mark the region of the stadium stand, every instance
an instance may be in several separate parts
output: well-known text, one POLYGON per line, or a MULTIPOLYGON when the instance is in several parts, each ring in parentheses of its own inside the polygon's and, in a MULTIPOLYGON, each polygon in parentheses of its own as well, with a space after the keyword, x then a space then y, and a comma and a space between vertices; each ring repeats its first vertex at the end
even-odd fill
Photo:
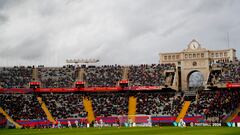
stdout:
POLYGON ((83 106, 83 95, 81 94, 77 94, 69 93, 67 94, 42 94, 43 101, 44 101, 52 115, 55 119, 72 118, 86 117, 86 113, 83 106))
MULTIPOLYGON (((9 122, 9 123, 13 124, 16 128, 22 128, 22 126, 16 122, 10 117, 6 111, 1 108, 3 107, 0 107, 0 113, 6 118, 5 125, 1 125, 4 126, 8 125, 6 124, 8 120, 9 122)), ((4 122, 4 121, 3 120, 3 122, 4 122)))
POLYGON ((234 109, 238 107, 240 99, 239 92, 239 90, 226 90, 218 89, 220 90, 212 91, 200 91, 197 100, 191 103, 190 108, 187 114, 188 115, 190 116, 203 115, 205 116, 206 120, 213 122, 222 122, 224 117, 225 116, 233 111, 234 111, 234 109))
POLYGON ((112 87, 117 85, 118 81, 122 79, 123 77, 123 67, 119 65, 107 65, 103 66, 90 66, 85 69, 86 75, 86 82, 87 82, 89 87, 112 87))
POLYGON ((61 67, 39 67, 38 70, 38 77, 40 81, 43 85, 43 87, 48 88, 62 88, 73 87, 73 85, 77 77, 77 72, 76 74, 75 66, 73 66, 67 65, 69 66, 64 66, 60 68, 61 67))
POLYGON ((1 103, 0 105, 9 115, 9 116, 13 118, 13 120, 31 120, 42 119, 46 119, 46 117, 37 100, 36 96, 32 94, 0 94, 1 103))
POLYGON ((139 114, 143 114, 157 116, 177 116, 178 113, 181 108, 180 109, 181 101, 181 97, 177 95, 173 92, 163 92, 165 93, 159 92, 139 92, 137 95, 137 100, 138 98, 137 105, 137 113, 139 114))
MULTIPOLYGON (((184 101, 184 95, 182 92, 170 91, 165 91, 161 89, 155 90, 151 89, 151 87, 146 90, 137 89, 143 86, 165 86, 167 82, 172 82, 174 74, 166 74, 167 71, 172 71, 176 70, 175 64, 152 64, 150 65, 142 65, 125 67, 118 65, 92 66, 84 67, 69 66, 57 67, 40 67, 36 68, 38 77, 33 79, 33 67, 16 67, 0 68, 0 80, 1 84, 0 105, 13 120, 46 120, 47 116, 41 107, 41 103, 37 101, 37 96, 42 97, 42 99, 54 119, 85 119, 92 110, 93 115, 92 120, 107 117, 115 117, 128 115, 130 109, 129 104, 130 97, 137 101, 132 108, 135 115, 151 115, 156 124, 161 117, 168 118, 167 122, 172 123, 181 112, 184 101), (38 80, 42 83, 42 88, 47 91, 41 92, 41 87, 37 92, 29 89, 29 83, 33 80, 38 80), (129 83, 131 88, 137 86, 135 90, 126 88, 117 87, 118 80, 126 79, 129 83), (87 84, 86 88, 74 88, 74 83, 79 79, 87 84), (112 91, 96 91, 97 88, 102 90, 108 87, 113 87, 112 91), (89 111, 84 104, 84 99, 87 99, 88 105, 93 108, 89 111), (14 93, 14 89, 10 88, 25 88, 14 93), (57 88, 58 92, 53 92, 54 88, 57 88), (79 76, 81 70, 81 78, 79 76)), ((185 117, 200 117, 202 121, 213 122, 223 122, 227 115, 231 114, 239 105, 240 97, 240 93, 238 89, 215 88, 215 90, 203 91, 198 91, 196 99, 191 102, 185 117)), ((239 76, 240 68, 239 63, 235 64, 229 63, 218 63, 223 66, 222 70, 213 67, 209 77, 209 83, 239 82, 239 76)))
POLYGON ((0 114, 0 120, 6 119, 5 118, 3 114, 0 114))
POLYGON ((0 127, 5 125, 6 123, 6 119, 4 115, 0 113, 0 127))
MULTIPOLYGON (((238 90, 218 90, 216 91, 207 91, 199 92, 198 99, 191 103, 190 107, 188 110, 187 115, 188 117, 203 116, 205 121, 214 122, 222 122, 227 114, 229 114, 238 106, 238 102, 240 99, 238 90)), ((137 114, 143 114, 150 115, 153 117, 164 117, 171 116, 177 117, 181 109, 183 101, 181 96, 177 93, 172 92, 168 93, 150 92, 139 92, 134 94, 137 98, 137 114)), ((0 94, 1 101, 1 105, 11 117, 15 120, 34 120, 47 119, 43 111, 33 95, 31 94, 0 94)), ((56 94, 52 94, 42 94, 43 99, 45 102, 49 110, 55 119, 81 118, 85 118, 87 115, 84 108, 83 103, 83 95, 75 93, 56 94)), ((108 93, 88 93, 87 95, 92 101, 93 109, 96 117, 105 117, 123 115, 127 115, 128 107, 128 94, 126 93, 106 92, 108 93)))
POLYGON ((173 64, 153 64, 151 65, 130 66, 129 69, 129 81, 130 81, 132 86, 161 86, 165 85, 166 75, 165 77, 164 71, 169 70, 175 70, 175 65, 173 64))
POLYGON ((28 87, 28 83, 31 81, 32 77, 32 67, 26 67, 22 66, 20 67, 16 66, 14 67, 1 67, 0 70, 0 82, 1 87, 8 88, 24 88, 28 87))
POLYGON ((236 63, 226 63, 218 62, 218 63, 213 65, 213 69, 215 68, 216 70, 212 70, 209 77, 208 83, 211 84, 225 83, 230 82, 235 83, 240 82, 240 62, 236 63))
POLYGON ((0 127, 5 127, 5 126, 7 122, 7 121, 4 115, 0 113, 0 127))
POLYGON ((89 95, 90 99, 92 100, 95 116, 103 116, 120 115, 127 115, 128 109, 128 94, 126 93, 92 93, 90 94, 89 95))

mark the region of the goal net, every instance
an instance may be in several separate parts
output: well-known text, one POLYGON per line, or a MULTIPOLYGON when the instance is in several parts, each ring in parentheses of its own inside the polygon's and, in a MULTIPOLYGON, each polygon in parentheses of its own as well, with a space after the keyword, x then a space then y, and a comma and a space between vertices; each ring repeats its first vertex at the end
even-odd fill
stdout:
POLYGON ((118 117, 119 123, 122 125, 120 126, 133 127, 152 127, 152 124, 151 115, 119 115, 118 117))

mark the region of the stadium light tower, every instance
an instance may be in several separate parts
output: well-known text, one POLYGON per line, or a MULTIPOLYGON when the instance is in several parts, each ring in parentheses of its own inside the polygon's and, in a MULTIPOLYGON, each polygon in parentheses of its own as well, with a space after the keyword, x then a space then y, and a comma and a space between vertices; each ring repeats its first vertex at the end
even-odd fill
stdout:
POLYGON ((70 63, 73 64, 74 63, 78 65, 79 63, 86 64, 94 64, 99 62, 101 60, 97 59, 68 59, 67 58, 66 63, 70 63))

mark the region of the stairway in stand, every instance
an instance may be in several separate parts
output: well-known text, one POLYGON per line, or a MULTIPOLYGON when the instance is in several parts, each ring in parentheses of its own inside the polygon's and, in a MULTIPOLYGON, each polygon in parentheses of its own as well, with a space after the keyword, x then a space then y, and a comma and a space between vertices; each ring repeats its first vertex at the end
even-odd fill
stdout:
POLYGON ((136 110, 137 102, 137 98, 133 96, 130 96, 129 98, 128 113, 128 118, 132 119, 132 121, 135 121, 136 110))
POLYGON ((238 114, 240 111, 240 105, 225 119, 225 122, 230 122, 235 119, 238 115, 238 114))
POLYGON ((0 113, 1 113, 5 116, 8 121, 14 125, 15 125, 16 128, 21 128, 22 126, 13 120, 0 106, 0 113))
POLYGON ((47 118, 51 123, 56 124, 56 122, 49 111, 46 105, 43 101, 41 97, 37 97, 38 102, 40 103, 41 107, 45 113, 47 117, 47 118))
POLYGON ((176 122, 179 122, 181 118, 182 120, 184 118, 191 103, 191 101, 184 101, 183 107, 182 108, 176 120, 176 122))
POLYGON ((92 105, 92 101, 86 97, 83 98, 83 103, 85 110, 87 113, 87 119, 89 123, 90 123, 95 120, 95 118, 92 105))

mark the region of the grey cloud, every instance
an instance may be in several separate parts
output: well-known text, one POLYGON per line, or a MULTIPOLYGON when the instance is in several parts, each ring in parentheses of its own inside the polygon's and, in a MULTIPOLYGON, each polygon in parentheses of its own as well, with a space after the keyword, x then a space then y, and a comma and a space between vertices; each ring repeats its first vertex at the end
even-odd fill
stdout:
POLYGON ((0 9, 7 6, 7 5, 11 5, 9 4, 13 2, 14 1, 7 0, 0 0, 0 9))
POLYGON ((94 0, 90 1, 66 0, 50 0, 33 1, 29 0, 21 1, 6 1, 0 0, 0 56, 2 60, 8 57, 25 61, 40 60, 43 64, 52 65, 50 64, 63 65, 66 58, 101 58, 101 64, 133 64, 158 62, 158 55, 160 52, 179 51, 183 50, 194 37, 201 43, 203 47, 211 49, 222 49, 226 48, 226 33, 229 32, 231 36, 230 39, 231 47, 235 48, 240 51, 239 40, 240 29, 239 25, 240 21, 238 14, 240 11, 240 2, 236 0, 231 0, 227 1, 223 0, 163 0, 159 1, 155 0, 94 0))
POLYGON ((8 17, 1 14, 0 15, 0 25, 1 25, 7 22, 8 18, 8 17))
POLYGON ((238 1, 231 0, 227 1, 223 0, 214 0, 208 1, 204 0, 206 1, 202 0, 204 1, 198 1, 196 5, 195 4, 196 8, 194 8, 193 12, 199 12, 208 14, 211 13, 216 13, 224 9, 224 8, 228 8, 227 9, 233 5, 233 4, 237 2, 238 1))
POLYGON ((0 12, 2 8, 3 9, 4 9, 19 5, 20 4, 24 2, 24 0, 0 0, 0 12))
POLYGON ((47 42, 44 37, 40 36, 40 37, 34 39, 32 38, 27 39, 21 43, 19 43, 16 47, 12 48, 7 48, 1 51, 0 53, 0 57, 3 58, 12 58, 16 59, 31 60, 35 60, 41 58, 39 57, 43 57, 46 52, 47 52, 48 46, 47 42))

